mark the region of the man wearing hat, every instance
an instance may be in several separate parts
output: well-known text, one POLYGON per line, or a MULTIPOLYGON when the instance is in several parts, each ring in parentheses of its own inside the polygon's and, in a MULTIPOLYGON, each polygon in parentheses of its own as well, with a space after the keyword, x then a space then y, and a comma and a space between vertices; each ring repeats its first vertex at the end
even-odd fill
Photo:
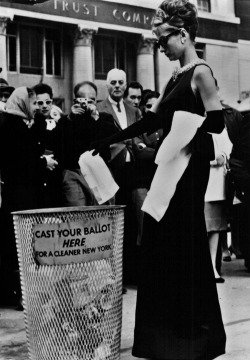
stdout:
POLYGON ((5 79, 1 78, 0 79, 0 110, 1 112, 4 108, 4 105, 7 101, 11 94, 14 90, 15 88, 9 85, 7 81, 5 79))

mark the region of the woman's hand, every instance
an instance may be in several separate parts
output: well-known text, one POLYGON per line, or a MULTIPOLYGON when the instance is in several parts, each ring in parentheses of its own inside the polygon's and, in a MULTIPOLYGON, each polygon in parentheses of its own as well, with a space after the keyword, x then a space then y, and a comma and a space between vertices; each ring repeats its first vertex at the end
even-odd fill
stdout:
POLYGON ((94 150, 92 153, 93 157, 94 156, 98 154, 102 157, 106 159, 110 157, 110 146, 109 148, 110 142, 110 137, 107 138, 102 140, 96 141, 91 144, 91 150, 95 149, 94 150))
POLYGON ((224 165, 225 163, 225 157, 221 154, 216 157, 217 165, 218 166, 220 167, 224 165))
POLYGON ((55 156, 52 154, 50 155, 43 155, 44 158, 46 158, 47 164, 46 168, 52 171, 53 171, 58 164, 58 163, 53 157, 55 156))

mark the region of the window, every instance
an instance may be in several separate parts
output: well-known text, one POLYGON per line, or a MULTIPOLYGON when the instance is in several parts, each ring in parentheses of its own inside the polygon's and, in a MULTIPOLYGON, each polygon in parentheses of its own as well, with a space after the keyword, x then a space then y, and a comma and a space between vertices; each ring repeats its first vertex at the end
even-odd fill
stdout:
POLYGON ((126 70, 126 40, 123 38, 107 36, 97 36, 95 39, 95 77, 98 79, 106 79, 106 76, 109 70, 116 67, 121 69, 126 70))
POLYGON ((43 38, 43 29, 39 27, 34 27, 20 26, 19 32, 20 38, 20 73, 33 74, 42 74, 43 57, 42 56, 43 52, 42 50, 43 42, 42 44, 43 38))
POLYGON ((45 43, 46 65, 46 74, 51 75, 61 75, 61 35, 60 31, 53 29, 46 29, 45 32, 45 43))
POLYGON ((9 24, 7 28, 7 56, 8 70, 11 71, 16 71, 17 69, 16 53, 17 51, 17 29, 15 24, 9 24))
POLYGON ((62 75, 61 60, 62 51, 61 46, 61 32, 56 29, 44 29, 43 27, 35 26, 29 26, 17 24, 8 24, 7 29, 7 52, 8 70, 28 74, 44 74, 58 76, 62 75))
POLYGON ((197 2, 198 10, 206 12, 210 12, 211 11, 210 8, 210 0, 197 0, 197 2))

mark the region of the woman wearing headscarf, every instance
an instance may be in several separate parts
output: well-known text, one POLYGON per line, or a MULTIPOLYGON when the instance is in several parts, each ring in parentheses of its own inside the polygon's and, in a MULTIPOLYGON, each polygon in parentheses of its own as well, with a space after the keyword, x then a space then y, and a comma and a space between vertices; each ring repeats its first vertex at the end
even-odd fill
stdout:
POLYGON ((3 219, 1 227, 3 236, 1 241, 2 269, 1 273, 6 286, 2 285, 1 292, 1 297, 4 296, 10 303, 13 299, 14 291, 19 292, 18 288, 19 278, 17 271, 18 267, 12 216, 10 212, 38 208, 42 206, 43 190, 43 178, 46 167, 52 171, 57 164, 52 155, 43 155, 44 151, 43 147, 39 140, 38 132, 34 123, 34 116, 37 109, 37 105, 35 93, 30 89, 26 87, 20 87, 13 92, 7 102, 5 112, 1 114, 0 121, 0 166, 3 184, 2 189, 2 205, 3 219), (2 274, 5 273, 6 277, 2 274))

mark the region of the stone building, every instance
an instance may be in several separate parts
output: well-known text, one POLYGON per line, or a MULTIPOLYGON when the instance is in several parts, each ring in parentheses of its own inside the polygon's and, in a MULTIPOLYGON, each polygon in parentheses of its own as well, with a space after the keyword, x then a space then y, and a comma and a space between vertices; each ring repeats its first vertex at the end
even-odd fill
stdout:
MULTIPOLYGON (((33 0, 0 0, 0 65, 3 69, 1 76, 7 79, 15 87, 23 85, 32 86, 41 81, 50 84, 54 90, 56 101, 65 111, 69 110, 73 95, 73 87, 78 81, 91 80, 97 84, 99 90, 98 99, 106 98, 105 80, 107 72, 115 66, 124 69, 128 76, 128 81, 136 80, 142 83, 143 87, 160 90, 171 75, 173 67, 177 65, 171 62, 155 48, 155 41, 151 29, 151 23, 157 3, 156 0, 105 0, 50 0, 40 3, 33 0)), ((241 0, 191 0, 199 7, 199 29, 196 45, 199 56, 207 60, 213 69, 220 86, 223 99, 231 105, 237 106, 237 100, 250 92, 250 27, 249 23, 250 10, 249 1, 241 0)))

